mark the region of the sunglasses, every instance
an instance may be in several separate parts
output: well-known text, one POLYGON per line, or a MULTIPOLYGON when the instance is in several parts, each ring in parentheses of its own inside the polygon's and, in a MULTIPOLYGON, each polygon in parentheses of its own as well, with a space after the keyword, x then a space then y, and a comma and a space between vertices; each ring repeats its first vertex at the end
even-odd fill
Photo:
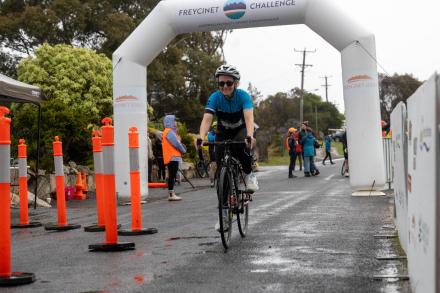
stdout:
POLYGON ((218 85, 220 88, 224 88, 226 84, 227 87, 231 87, 234 83, 234 81, 229 80, 225 82, 224 81, 220 81, 219 80, 218 85))

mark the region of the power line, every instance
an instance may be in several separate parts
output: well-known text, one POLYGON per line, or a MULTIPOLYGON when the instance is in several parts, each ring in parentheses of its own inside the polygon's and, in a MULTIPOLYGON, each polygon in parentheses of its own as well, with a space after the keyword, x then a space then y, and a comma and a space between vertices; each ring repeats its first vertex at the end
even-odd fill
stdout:
POLYGON ((360 46, 369 56, 385 73, 387 76, 391 76, 390 75, 386 69, 378 62, 377 58, 364 47, 361 42, 357 40, 356 42, 355 40, 355 44, 360 46))
POLYGON ((296 50, 293 51, 298 52, 303 54, 303 60, 302 64, 295 64, 296 66, 300 66, 301 68, 301 89, 300 96, 301 94, 300 101, 300 123, 304 122, 303 121, 303 117, 304 93, 304 80, 305 70, 306 69, 304 68, 314 66, 310 64, 306 64, 306 54, 309 53, 314 53, 316 52, 316 48, 314 51, 307 51, 305 47, 304 50, 300 51, 295 49, 296 50))
POLYGON ((328 78, 333 77, 331 76, 325 76, 320 78, 324 78, 325 80, 325 85, 323 85, 321 86, 325 87, 326 95, 326 101, 328 104, 328 87, 332 85, 329 85, 328 82, 328 78))

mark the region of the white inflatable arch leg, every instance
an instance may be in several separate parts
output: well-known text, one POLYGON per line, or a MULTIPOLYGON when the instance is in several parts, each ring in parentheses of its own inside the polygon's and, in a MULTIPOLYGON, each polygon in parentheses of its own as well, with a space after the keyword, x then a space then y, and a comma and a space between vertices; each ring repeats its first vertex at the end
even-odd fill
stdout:
POLYGON ((113 54, 113 62, 115 137, 116 188, 120 200, 130 200, 128 159, 128 127, 135 126, 140 130, 141 150, 140 148, 142 191, 144 196, 148 193, 147 184, 146 124, 147 120, 146 95, 146 67, 167 45, 176 35, 191 32, 295 24, 305 24, 341 52, 344 86, 344 95, 348 133, 350 176, 350 182, 355 190, 379 190, 385 183, 385 174, 380 132, 380 117, 377 70, 375 59, 375 44, 373 35, 345 14, 329 0, 237 0, 233 1, 223 0, 167 0, 160 2, 148 16, 113 54), (240 12, 237 18, 231 19, 226 14, 230 3, 242 3, 240 7, 232 8, 240 12))

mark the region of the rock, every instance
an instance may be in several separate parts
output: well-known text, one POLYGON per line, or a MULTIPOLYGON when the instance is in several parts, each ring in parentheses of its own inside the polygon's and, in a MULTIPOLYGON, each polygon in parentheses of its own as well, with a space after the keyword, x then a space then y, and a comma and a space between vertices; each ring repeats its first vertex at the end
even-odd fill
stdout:
MULTIPOLYGON (((49 197, 45 200, 38 198, 37 199, 37 205, 38 207, 51 208, 50 202, 51 204, 51 198, 49 197)), ((33 205, 34 203, 35 196, 32 192, 28 192, 28 203, 29 205, 33 205)))
POLYGON ((19 208, 20 199, 18 194, 12 193, 11 192, 10 197, 11 207, 17 208, 18 206, 19 208))
POLYGON ((75 169, 77 169, 77 164, 75 162, 71 161, 69 161, 68 164, 69 167, 75 169))

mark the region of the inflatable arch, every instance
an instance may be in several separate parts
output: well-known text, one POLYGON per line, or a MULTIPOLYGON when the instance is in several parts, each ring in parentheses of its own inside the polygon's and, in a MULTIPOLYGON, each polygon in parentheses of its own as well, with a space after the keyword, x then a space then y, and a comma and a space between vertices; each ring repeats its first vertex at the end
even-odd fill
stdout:
POLYGON ((113 54, 113 88, 114 104, 116 183, 119 200, 128 199, 130 195, 129 178, 128 129, 134 125, 139 129, 141 140, 140 158, 141 162, 142 194, 147 196, 148 192, 146 177, 147 165, 146 140, 147 130, 146 79, 146 67, 177 35, 190 32, 208 31, 296 24, 305 24, 341 52, 346 120, 348 131, 348 143, 350 151, 350 184, 356 190, 379 190, 385 183, 385 176, 381 136, 377 64, 375 60, 375 42, 374 35, 358 24, 328 0, 166 0, 162 0, 148 16, 132 33, 113 54))

